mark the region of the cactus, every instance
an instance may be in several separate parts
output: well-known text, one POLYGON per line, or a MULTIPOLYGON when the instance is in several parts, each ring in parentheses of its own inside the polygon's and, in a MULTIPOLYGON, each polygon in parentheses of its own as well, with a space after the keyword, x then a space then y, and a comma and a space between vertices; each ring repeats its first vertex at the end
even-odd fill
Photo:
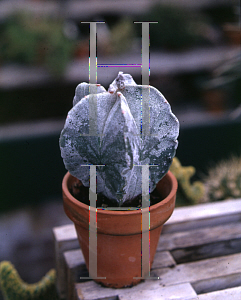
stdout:
POLYGON ((126 201, 133 199, 142 193, 142 165, 149 165, 149 181, 150 193, 154 190, 157 183, 168 171, 177 148, 177 139, 179 132, 179 122, 172 112, 169 104, 162 94, 154 87, 136 84, 131 75, 120 72, 107 91, 100 85, 83 83, 77 86, 74 101, 74 106, 69 112, 60 137, 60 145, 61 153, 66 169, 87 187, 89 186, 89 165, 103 165, 96 167, 97 173, 97 194, 103 195, 120 206, 126 201), (142 123, 142 96, 145 92, 149 95, 149 124, 150 134, 141 134, 145 127, 142 123), (96 129, 96 133, 91 135, 89 129, 92 121, 96 129), (90 112, 95 102, 94 112, 90 112), (89 117, 92 113, 95 117, 89 117))
POLYGON ((54 269, 50 270, 38 283, 32 284, 28 284, 23 281, 14 267, 10 262, 6 261, 2 261, 0 264, 0 279, 1 289, 3 293, 5 300, 46 300, 48 299, 55 300, 59 299, 55 288, 56 272, 54 269))
POLYGON ((203 183, 199 181, 195 181, 195 182, 191 184, 190 182, 190 178, 195 174, 195 168, 192 166, 183 167, 178 159, 179 158, 174 157, 172 164, 170 168, 171 171, 175 176, 178 181, 178 185, 177 200, 176 199, 177 205, 194 204, 204 201, 203 200, 205 192, 205 187, 203 183))
POLYGON ((223 160, 218 163, 213 167, 209 169, 208 174, 204 179, 204 183, 206 188, 205 199, 206 202, 224 200, 230 198, 241 198, 241 157, 236 157, 234 156, 229 159, 223 160))

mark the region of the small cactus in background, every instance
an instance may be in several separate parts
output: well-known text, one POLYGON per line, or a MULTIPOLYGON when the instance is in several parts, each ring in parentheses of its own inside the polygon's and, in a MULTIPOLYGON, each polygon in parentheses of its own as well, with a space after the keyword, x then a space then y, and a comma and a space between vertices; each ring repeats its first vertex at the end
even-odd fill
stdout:
POLYGON ((176 157, 174 157, 170 170, 175 176, 178 181, 178 183, 177 200, 176 198, 177 205, 194 204, 201 202, 202 202, 205 192, 205 188, 203 183, 199 181, 195 181, 195 182, 191 184, 190 179, 195 173, 195 168, 192 166, 183 167, 180 162, 176 157))
POLYGON ((231 198, 241 198, 241 157, 231 157, 230 159, 221 161, 214 167, 209 169, 208 174, 204 179, 204 183, 206 188, 205 199, 206 202, 210 201, 214 201, 223 200, 231 198))
POLYGON ((177 139, 179 132, 179 122, 172 112, 169 104, 162 94, 155 87, 137 85, 131 75, 119 72, 118 76, 111 84, 107 92, 101 85, 82 83, 76 89, 73 108, 69 111, 64 128, 61 133, 60 140, 61 153, 66 169, 87 187, 89 186, 89 165, 103 165, 96 168, 97 172, 97 194, 101 194, 121 206, 125 201, 133 199, 142 193, 142 165, 149 165, 150 182, 150 193, 154 190, 157 183, 168 171, 177 148, 177 139), (148 125, 150 130, 150 134, 142 134, 143 126, 142 121, 142 94, 147 92, 149 97, 148 107, 150 116, 148 125), (89 120, 90 116, 90 108, 95 102, 95 117, 89 120), (96 134, 90 134, 90 125, 92 121, 96 128, 96 134))
POLYGON ((0 264, 0 280, 1 290, 3 293, 5 300, 56 300, 60 299, 58 298, 55 286, 56 275, 56 271, 53 269, 48 272, 38 283, 32 284, 28 284, 23 281, 14 267, 10 262, 6 261, 2 261, 0 264))

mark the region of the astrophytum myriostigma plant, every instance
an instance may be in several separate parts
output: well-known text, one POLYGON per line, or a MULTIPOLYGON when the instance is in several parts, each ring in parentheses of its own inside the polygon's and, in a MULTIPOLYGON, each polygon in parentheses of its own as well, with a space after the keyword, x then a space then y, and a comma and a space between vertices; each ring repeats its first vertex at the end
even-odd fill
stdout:
POLYGON ((77 86, 72 108, 68 114, 64 128, 61 133, 60 140, 61 153, 66 169, 82 182, 84 186, 89 186, 90 178, 89 165, 95 165, 97 177, 97 193, 117 202, 120 207, 127 200, 131 200, 142 193, 142 178, 143 166, 149 166, 149 184, 151 193, 158 182, 168 171, 177 148, 177 139, 179 132, 179 122, 172 112, 169 104, 162 94, 154 87, 136 84, 131 75, 120 72, 107 91, 100 85, 82 83, 77 86), (143 128, 144 102, 141 96, 148 92, 147 108, 149 117, 148 124, 149 131, 144 132, 143 128))

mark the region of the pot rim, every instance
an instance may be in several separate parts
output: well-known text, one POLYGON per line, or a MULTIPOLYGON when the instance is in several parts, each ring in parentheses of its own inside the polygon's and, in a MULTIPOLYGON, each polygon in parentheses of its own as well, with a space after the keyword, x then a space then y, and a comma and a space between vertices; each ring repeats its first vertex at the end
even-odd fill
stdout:
MULTIPOLYGON (((170 192, 167 196, 167 197, 162 200, 159 202, 144 209, 134 210, 128 210, 127 206, 127 210, 117 211, 113 210, 97 209, 96 207, 98 215, 99 214, 106 215, 115 215, 119 216, 126 215, 133 215, 138 214, 143 210, 147 210, 151 212, 155 210, 158 206, 163 206, 167 203, 175 196, 178 186, 177 180, 170 170, 162 177, 168 176, 172 184, 170 192)), ((65 194, 71 202, 72 202, 76 205, 86 210, 90 210, 92 208, 91 207, 83 203, 75 198, 70 192, 68 186, 68 182, 71 176, 75 177, 68 172, 67 172, 64 177, 62 183, 62 189, 65 194)))

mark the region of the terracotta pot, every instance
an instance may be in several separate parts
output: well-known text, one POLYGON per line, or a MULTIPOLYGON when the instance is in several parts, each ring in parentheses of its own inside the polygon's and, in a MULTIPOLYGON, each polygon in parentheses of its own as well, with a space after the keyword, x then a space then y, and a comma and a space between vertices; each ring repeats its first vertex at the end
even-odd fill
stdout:
MULTIPOLYGON (((118 288, 135 285, 142 279, 133 279, 133 277, 141 277, 141 210, 127 211, 117 211, 97 210, 97 277, 106 277, 106 279, 94 279, 106 286, 118 288)), ((171 215, 174 209, 177 187, 177 181, 173 174, 169 171, 157 184, 157 189, 164 200, 150 207, 150 266, 152 265, 159 238, 163 225, 171 215)), ((69 190, 76 178, 67 173, 64 178, 62 183, 64 206, 65 211, 68 217, 74 222, 80 244, 86 263, 89 270, 89 207, 76 199, 70 194, 69 190)))

